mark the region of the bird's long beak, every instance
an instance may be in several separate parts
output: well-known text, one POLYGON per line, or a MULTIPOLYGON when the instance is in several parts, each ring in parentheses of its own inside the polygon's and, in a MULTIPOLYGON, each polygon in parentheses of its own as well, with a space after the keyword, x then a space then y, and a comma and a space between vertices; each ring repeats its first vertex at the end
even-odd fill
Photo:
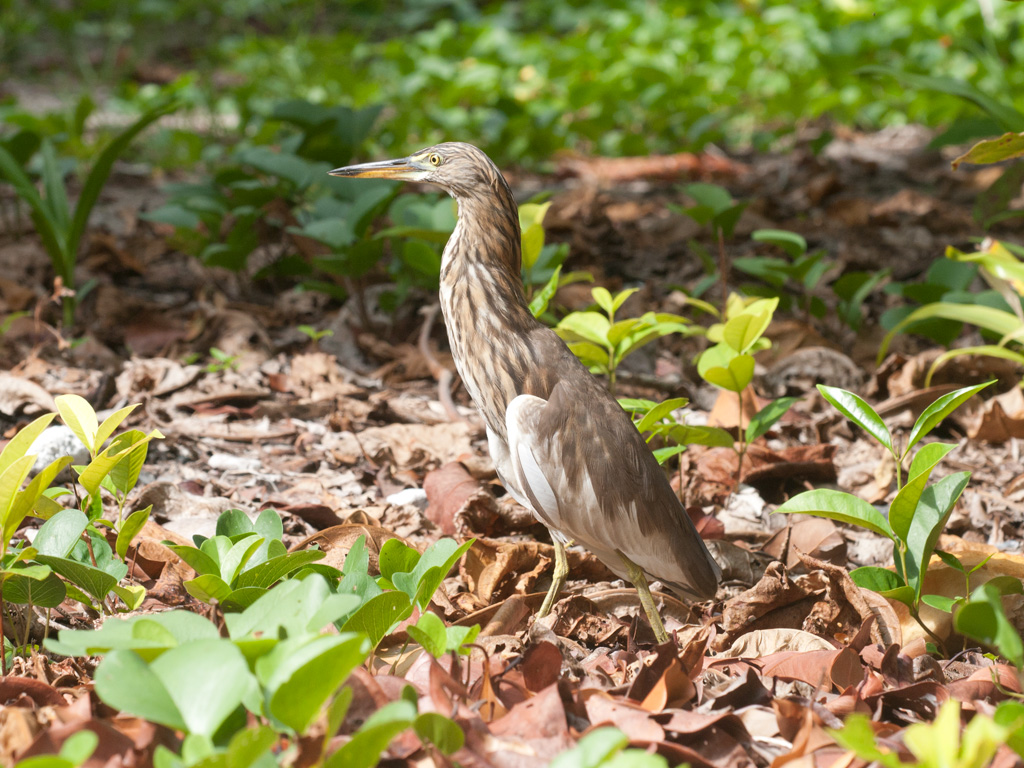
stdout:
POLYGON ((423 179, 429 172, 417 166, 411 158, 398 159, 354 165, 336 169, 328 173, 333 176, 355 178, 378 178, 415 181, 423 179))

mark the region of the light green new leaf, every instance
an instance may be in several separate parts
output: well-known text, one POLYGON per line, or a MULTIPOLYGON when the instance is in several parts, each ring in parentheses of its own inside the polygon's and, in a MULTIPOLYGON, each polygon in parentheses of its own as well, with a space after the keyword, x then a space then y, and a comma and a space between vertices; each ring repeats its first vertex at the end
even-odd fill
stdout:
POLYGON ((132 513, 123 523, 117 535, 115 550, 120 558, 124 559, 133 540, 147 523, 153 506, 151 505, 132 513))
POLYGON ((408 595, 400 591, 388 591, 374 597, 365 602, 356 612, 351 615, 342 627, 342 632, 364 632, 369 638, 373 648, 399 623, 411 615, 413 606, 408 595))
MULTIPOLYGON (((930 367, 925 380, 926 385, 930 385, 934 373, 951 359, 962 356, 984 356, 1007 360, 1024 366, 1024 354, 1000 345, 976 345, 978 346, 962 347, 948 350, 937 357, 930 367)), ((1015 333, 1024 333, 1024 325, 1021 325, 1015 333)))
POLYGON ((98 454, 82 472, 79 477, 79 482, 91 496, 95 496, 100 488, 102 481, 118 463, 144 442, 154 439, 160 439, 164 437, 158 430, 154 430, 142 438, 131 442, 121 440, 119 435, 105 450, 98 454))
POLYGON ((1001 592, 995 584, 987 583, 975 589, 967 603, 954 615, 954 626, 958 632, 996 650, 1019 669, 1024 668, 1024 644, 1019 633, 1007 617, 1003 607, 1001 592))
POLYGON ((636 425, 638 430, 642 433, 648 431, 656 424, 676 410, 685 406, 689 401, 685 398, 671 398, 652 407, 636 425))
POLYGON ((428 653, 436 658, 440 657, 448 650, 447 643, 447 631, 444 622, 436 615, 428 611, 423 613, 415 625, 406 626, 406 631, 413 640, 421 645, 428 653))
POLYGON ((866 431, 892 454, 896 456, 889 431, 885 424, 872 407, 856 394, 842 389, 819 384, 817 387, 822 396, 846 417, 866 431))
POLYGON ((983 329, 989 330, 1002 337, 1015 332, 1021 325, 1019 318, 1011 312, 982 305, 957 304, 944 302, 936 302, 916 309, 892 328, 882 341, 876 360, 879 364, 884 358, 893 338, 913 324, 921 321, 940 318, 973 324, 983 329))
POLYGON ((993 380, 985 383, 956 390, 938 398, 923 411, 916 421, 908 438, 907 446, 901 455, 906 456, 912 447, 935 428, 943 420, 973 395, 994 383, 993 380))
POLYGON ((754 357, 746 354, 741 354, 730 360, 727 367, 713 367, 706 369, 702 375, 704 379, 713 385, 732 392, 742 392, 752 381, 755 365, 754 357))
POLYGON ((50 413, 39 417, 24 427, 15 434, 0 453, 0 476, 17 460, 22 459, 38 437, 49 425, 57 414, 50 413))
POLYGON ((860 498, 844 492, 830 489, 817 489, 804 492, 794 497, 776 509, 773 513, 798 513, 827 518, 866 528, 895 541, 894 534, 887 520, 875 507, 860 498))
POLYGON ((741 354, 747 352, 751 347, 764 333, 772 319, 772 313, 766 311, 757 313, 744 312, 727 320, 723 330, 723 339, 732 349, 741 354))
MULTIPOLYGON (((141 657, 129 650, 113 650, 101 661, 94 676, 96 693, 104 703, 118 710, 179 730, 186 730, 186 725, 181 713, 157 674, 141 657)), ((185 671, 184 676, 188 679, 195 675, 195 671, 185 671)))
POLYGON ((923 473, 928 473, 951 451, 958 447, 956 444, 940 443, 936 442, 925 445, 915 455, 908 472, 908 482, 923 473))
POLYGON ((327 758, 324 768, 372 768, 378 764, 382 753, 396 736, 414 724, 417 715, 415 705, 409 701, 398 700, 386 704, 371 715, 350 740, 327 758))
POLYGON ((780 247, 791 257, 795 259, 807 252, 807 241, 800 235, 792 231, 773 229, 760 229, 753 232, 751 236, 755 241, 768 243, 780 247))
POLYGON ((95 456, 98 450, 96 443, 96 438, 99 426, 95 411, 91 405, 83 397, 74 394, 58 395, 55 400, 61 418, 89 451, 90 455, 95 456))
POLYGON ((123 434, 134 436, 133 442, 140 440, 139 444, 133 449, 112 468, 107 476, 112 486, 124 496, 134 489, 147 456, 149 442, 144 440, 145 436, 141 431, 134 430, 123 434))
POLYGON ((607 338, 610 325, 608 318, 598 312, 585 311, 571 313, 561 320, 555 330, 563 339, 572 340, 582 339, 603 347, 607 344, 607 338))
POLYGON ((138 406, 138 404, 131 404, 109 415, 99 426, 96 432, 95 439, 95 447, 98 451, 121 424, 138 406))
MULTIPOLYGON (((41 516, 36 508, 51 484, 59 473, 74 460, 69 456, 63 456, 55 460, 35 476, 25 488, 17 493, 5 516, 0 515, 2 522, 2 533, 4 542, 10 542, 15 532, 29 513, 36 509, 36 516, 41 516)), ((64 509, 55 504, 54 514, 58 514, 64 509)), ((0 512, 4 509, 0 503, 0 512)))
POLYGON ((125 604, 128 611, 135 611, 140 607, 146 596, 146 589, 141 585, 129 585, 123 586, 115 584, 110 590, 121 599, 125 604))

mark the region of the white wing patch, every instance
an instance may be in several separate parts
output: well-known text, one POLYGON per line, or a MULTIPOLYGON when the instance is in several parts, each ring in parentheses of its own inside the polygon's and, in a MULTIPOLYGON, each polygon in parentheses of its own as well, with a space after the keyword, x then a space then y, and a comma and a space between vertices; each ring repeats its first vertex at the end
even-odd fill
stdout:
POLYGON ((546 472, 559 472, 558 468, 552 464, 551 457, 554 452, 549 445, 538 445, 536 438, 536 431, 533 426, 541 411, 547 404, 546 400, 530 395, 520 395, 512 400, 506 411, 506 421, 510 458, 519 490, 528 498, 535 514, 548 526, 555 529, 561 528, 557 497, 546 472))

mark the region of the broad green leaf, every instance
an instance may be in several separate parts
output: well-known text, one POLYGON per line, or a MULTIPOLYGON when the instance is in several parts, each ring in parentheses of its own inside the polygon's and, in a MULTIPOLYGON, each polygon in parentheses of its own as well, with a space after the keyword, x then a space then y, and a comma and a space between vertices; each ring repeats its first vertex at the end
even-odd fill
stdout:
POLYGON ((406 626, 406 631, 413 640, 421 645, 428 653, 436 658, 440 657, 448 650, 447 643, 447 632, 444 622, 436 615, 428 611, 422 614, 415 625, 406 626))
POLYGON ((124 407, 109 415, 96 430, 95 443, 96 450, 100 449, 106 441, 121 424, 138 406, 138 404, 133 404, 124 407))
POLYGON ((953 608, 958 601, 958 598, 948 597, 943 595, 925 594, 921 596, 921 602, 933 608, 947 613, 951 613, 953 608))
MULTIPOLYGON (((273 729, 265 725, 252 728, 248 728, 235 734, 230 741, 225 759, 225 768, 251 768, 257 765, 258 761, 265 756, 278 740, 278 736, 273 729)), ((212 768, 214 767, 198 764, 192 768, 212 768)), ((276 765, 276 761, 271 760, 271 765, 276 765)))
POLYGON ((706 371, 712 368, 727 368, 729 362, 735 358, 737 354, 729 345, 724 342, 720 341, 716 344, 703 351, 697 361, 698 374, 704 379, 706 371))
POLYGON ((863 429, 895 456, 890 433, 882 420, 870 405, 854 393, 834 387, 819 384, 817 387, 823 397, 845 416, 863 429))
MULTIPOLYGON (((106 655, 99 665, 94 676, 96 694, 106 704, 118 710, 179 730, 186 730, 185 719, 159 677, 150 666, 131 650, 113 650, 106 655)), ((183 673, 190 680, 196 671, 183 673)))
POLYGON ((28 455, 13 461, 0 476, 0 520, 3 520, 5 529, 8 516, 14 505, 22 484, 33 466, 36 456, 28 455))
POLYGON ((970 150, 954 159, 951 164, 954 171, 963 162, 978 164, 989 164, 1024 156, 1024 133, 1009 132, 998 138, 979 142, 973 146, 970 150))
POLYGON ((746 442, 750 443, 758 439, 768 432, 800 397, 782 397, 770 402, 753 417, 748 425, 746 432, 746 442))
POLYGON ((8 602, 20 604, 29 604, 44 608, 53 608, 61 604, 67 595, 63 581, 46 566, 35 566, 8 571, 9 576, 3 583, 3 599, 8 602), (39 574, 44 569, 45 573, 40 579, 39 574))
POLYGON ((253 529, 259 535, 269 540, 274 540, 281 541, 283 534, 283 523, 280 515, 274 508, 268 508, 261 511, 253 525, 253 529))
POLYGON ((373 649, 399 623, 411 615, 413 607, 409 596, 400 591, 387 591, 367 600, 355 613, 351 615, 342 627, 342 632, 363 632, 369 637, 373 649))
POLYGON ((387 584, 393 587, 392 578, 396 573, 405 573, 413 571, 421 556, 420 552, 410 547, 397 538, 391 538, 384 542, 380 549, 378 560, 381 577, 387 584))
POLYGON ((284 582, 272 591, 265 593, 242 613, 225 615, 225 621, 230 637, 236 640, 252 634, 277 637, 280 627, 289 628, 289 637, 295 637, 297 628, 315 634, 334 619, 329 618, 315 626, 311 626, 313 617, 335 600, 342 600, 347 605, 359 605, 359 598, 354 595, 332 595, 326 580, 317 574, 304 579, 284 582))
POLYGON ((372 768, 378 764, 381 755, 395 737, 414 724, 417 715, 415 705, 405 700, 397 700, 386 704, 371 715, 350 740, 327 758, 324 768, 372 768))
POLYGON ((465 742, 465 736, 460 726, 449 718, 435 712, 426 712, 418 715, 413 726, 416 733, 424 743, 434 744, 444 755, 450 755, 462 748, 465 742))
POLYGON ((49 426, 57 414, 49 413, 39 417, 24 427, 15 434, 0 453, 0 477, 17 460, 22 459, 42 432, 49 426))
POLYGON ((947 476, 924 489, 913 517, 907 537, 907 582, 914 587, 916 596, 921 594, 922 579, 934 550, 935 546, 958 499, 970 480, 970 472, 959 472, 947 476))
POLYGON ((956 444, 940 443, 936 442, 925 445, 915 455, 908 472, 908 480, 912 480, 922 473, 928 473, 950 452, 958 446, 956 444))
POLYGON ((1008 619, 1004 610, 1000 590, 993 584, 983 584, 972 592, 969 601, 954 615, 954 626, 958 632, 996 650, 1020 670, 1024 665, 1024 644, 1019 633, 1008 619))
MULTIPOLYGON (((74 766, 81 766, 93 754, 99 742, 99 737, 95 732, 85 729, 77 732, 68 737, 60 747, 60 757, 69 761, 74 766)), ((18 764, 24 766, 23 762, 18 764)))
MULTIPOLYGON (((125 496, 135 487, 148 453, 148 441, 142 441, 113 467, 107 477, 115 489, 125 496)), ((141 431, 133 431, 125 434, 133 434, 138 435, 140 439, 145 437, 141 431)))
POLYGON ((59 395, 55 399, 61 418, 89 451, 94 457, 100 448, 96 444, 96 438, 99 427, 95 411, 91 405, 83 397, 73 394, 59 395))
POLYGON ((610 362, 610 357, 608 351, 602 347, 588 342, 569 341, 566 345, 580 361, 585 365, 589 367, 598 367, 606 371, 610 362))
POLYGON ((956 390, 938 398, 923 411, 916 421, 908 438, 907 445, 903 452, 903 456, 907 455, 912 447, 962 404, 976 393, 991 385, 995 381, 990 381, 985 383, 956 390))
POLYGON ((218 563, 209 555, 201 550, 195 547, 187 545, 179 545, 169 541, 161 542, 176 554, 199 575, 210 574, 219 575, 220 571, 218 563))
POLYGON ((215 535, 231 537, 246 534, 253 533, 255 530, 254 524, 242 510, 238 509, 229 509, 219 515, 216 524, 215 535))
POLYGON ((614 308, 612 296, 608 290, 601 286, 597 286, 592 289, 592 296, 596 304, 610 317, 614 315, 614 308))
POLYGON ((723 341, 729 345, 732 349, 741 354, 747 352, 751 347, 764 333, 771 321, 773 315, 769 312, 751 313, 745 312, 727 320, 723 330, 723 341))
POLYGON ((226 582, 235 586, 242 586, 237 584, 239 575, 256 552, 266 541, 258 535, 246 535, 245 537, 234 543, 226 553, 222 555, 219 563, 221 576, 226 582))
POLYGON ((867 566, 855 569, 850 572, 851 580, 858 586, 875 592, 889 599, 896 600, 910 606, 914 606, 915 594, 913 587, 904 584, 898 575, 886 569, 873 566, 867 566))
POLYGON ((133 540, 148 522, 149 516, 153 506, 151 505, 132 513, 123 523, 117 535, 116 542, 116 551, 118 556, 123 560, 126 556, 128 550, 133 540))
POLYGON ((539 223, 535 223, 522 230, 521 242, 522 250, 522 264, 524 268, 531 269, 535 264, 543 248, 545 237, 544 229, 539 223))
POLYGON ((664 434, 668 439, 684 445, 702 445, 710 447, 733 447, 735 442, 731 433, 721 428, 704 426, 696 426, 682 424, 673 426, 664 434))
POLYGON ((395 586, 407 594, 424 611, 437 589, 450 570, 476 540, 472 539, 460 544, 449 538, 443 538, 431 545, 422 555, 411 573, 395 573, 392 580, 395 586))
POLYGON ((152 662, 150 668, 169 695, 184 720, 184 729, 211 738, 223 722, 240 706, 252 679, 247 662, 239 650, 229 641, 217 639, 194 641, 168 650, 152 662))
POLYGON ((660 465, 663 465, 672 458, 682 453, 687 450, 687 445, 673 445, 652 450, 652 453, 660 465))
POLYGON ((755 365, 754 357, 746 354, 741 354, 730 360, 727 367, 713 367, 706 370, 701 376, 709 383, 725 390, 740 393, 752 382, 755 365))
POLYGON ((874 506, 856 496, 840 491, 828 489, 817 489, 804 492, 792 498, 776 509, 773 513, 797 513, 823 517, 862 527, 895 541, 894 534, 887 520, 874 506))
POLYGON ((472 649, 464 646, 467 646, 475 641, 481 630, 481 626, 477 624, 470 627, 464 627, 455 625, 447 627, 446 631, 447 637, 447 647, 451 650, 455 650, 464 655, 469 655, 472 649))
POLYGON ((120 439, 121 435, 113 441, 109 447, 97 455, 82 472, 79 477, 79 482, 91 496, 95 496, 98 492, 102 481, 118 463, 141 444, 153 439, 162 439, 163 435, 158 430, 154 430, 141 439, 125 445, 120 439))
POLYGON ((877 735, 868 716, 858 713, 852 713, 844 720, 841 730, 826 729, 826 733, 830 736, 843 748, 865 761, 878 763, 885 768, 903 768, 906 764, 901 761, 895 751, 888 750, 884 752, 879 749, 877 735))
POLYGON ((33 542, 39 554, 66 558, 85 532, 88 522, 86 515, 77 509, 64 509, 41 526, 33 542))
POLYGON ((563 339, 572 340, 580 339, 602 347, 606 345, 610 323, 607 317, 597 312, 589 311, 571 313, 562 319, 555 329, 563 339))
MULTIPOLYGON (((0 500, 0 520, 2 520, 2 533, 5 542, 10 542, 15 532, 29 513, 34 512, 37 516, 41 516, 37 507, 50 485, 59 473, 73 461, 71 456, 63 456, 55 460, 35 476, 24 489, 16 493, 12 504, 7 509, 4 517, 4 502, 0 500)), ((64 511, 61 507, 54 502, 55 509, 50 517, 64 511)), ((0 487, 0 497, 4 490, 0 487)), ((0 479, 1 487, 4 480, 0 479)))
POLYGON ((954 555, 938 550, 933 553, 940 558, 940 560, 948 566, 962 573, 966 573, 964 566, 954 555))
POLYGON ((316 637, 297 648, 284 644, 256 662, 256 671, 268 693, 270 714, 298 733, 303 733, 320 713, 323 706, 347 678, 353 669, 364 661, 372 650, 369 640, 360 634, 340 634, 342 635, 316 637))
POLYGON ((308 549, 285 554, 270 559, 239 574, 234 585, 236 589, 251 587, 268 588, 288 575, 310 563, 321 559, 326 555, 322 550, 308 549))
POLYGON ((190 595, 207 604, 211 604, 215 601, 222 604, 230 598, 232 593, 231 587, 219 575, 207 573, 190 580, 184 582, 183 585, 190 595))
POLYGON ((890 505, 888 518, 892 530, 901 541, 907 541, 911 525, 915 515, 920 498, 925 489, 930 476, 930 469, 919 473, 908 481, 897 493, 890 505))
POLYGON ((50 566, 53 570, 82 589, 89 595, 98 601, 102 601, 110 592, 119 579, 99 568, 66 558, 39 554, 36 560, 50 566))
POLYGON ((140 607, 146 596, 146 589, 141 585, 131 585, 121 586, 115 584, 111 589, 125 604, 129 611, 135 611, 140 607))

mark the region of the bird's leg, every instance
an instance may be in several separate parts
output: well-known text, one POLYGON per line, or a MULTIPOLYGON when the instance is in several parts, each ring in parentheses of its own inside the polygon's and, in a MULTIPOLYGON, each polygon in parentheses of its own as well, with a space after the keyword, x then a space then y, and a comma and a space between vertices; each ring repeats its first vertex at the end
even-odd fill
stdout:
POLYGON ((640 602, 649 620, 658 644, 669 642, 669 637, 664 627, 656 607, 643 570, 619 551, 619 556, 626 567, 628 579, 637 590, 640 602))
POLYGON ((537 616, 541 618, 549 614, 564 585, 569 570, 564 545, 553 535, 552 540, 554 549, 555 563, 552 582, 537 616))

